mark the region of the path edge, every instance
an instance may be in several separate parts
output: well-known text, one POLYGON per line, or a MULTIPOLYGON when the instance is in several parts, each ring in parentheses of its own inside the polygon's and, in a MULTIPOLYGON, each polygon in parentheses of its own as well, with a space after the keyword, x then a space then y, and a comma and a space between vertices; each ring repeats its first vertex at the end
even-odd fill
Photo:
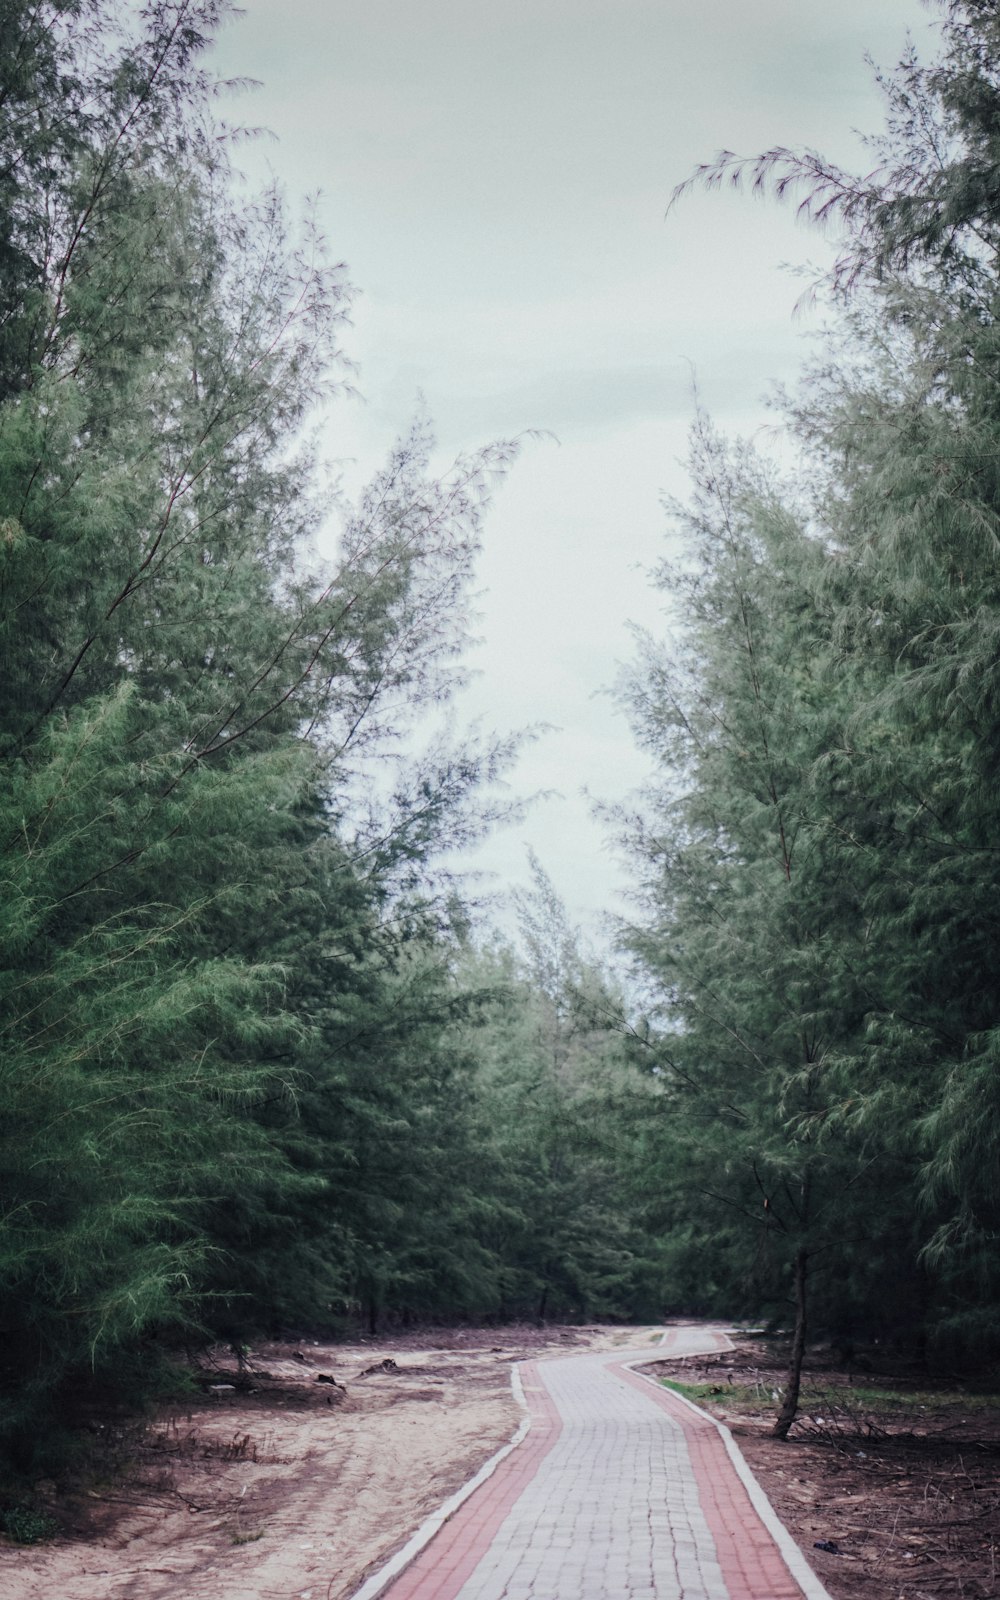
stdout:
POLYGON ((807 1600, 834 1600, 812 1567, 802 1550, 778 1516, 765 1491, 755 1476, 727 1426, 691 1400, 662 1384, 659 1379, 642 1370, 643 1363, 649 1364, 645 1357, 637 1361, 627 1361, 620 1364, 661 1392, 665 1391, 677 1402, 711 1424, 720 1435, 733 1467, 744 1486, 753 1507, 777 1546, 785 1563, 807 1600))
POLYGON ((521 1361, 511 1367, 511 1387, 514 1397, 524 1414, 518 1427, 505 1445, 501 1446, 476 1473, 423 1522, 405 1544, 381 1567, 350 1595, 350 1600, 374 1600, 408 1568, 444 1525, 475 1491, 492 1476, 502 1461, 514 1451, 530 1431, 532 1421, 520 1374, 521 1361))

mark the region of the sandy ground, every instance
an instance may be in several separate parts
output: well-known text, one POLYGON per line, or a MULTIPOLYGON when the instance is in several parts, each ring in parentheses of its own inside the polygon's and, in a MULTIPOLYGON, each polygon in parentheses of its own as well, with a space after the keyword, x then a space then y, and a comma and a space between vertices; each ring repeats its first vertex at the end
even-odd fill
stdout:
MULTIPOLYGON (((207 1393, 204 1403, 163 1411, 148 1428, 111 1428, 105 1478, 71 1492, 53 1485, 36 1486, 65 1531, 52 1543, 20 1548, 0 1539, 0 1593, 4 1600, 296 1600, 344 1600, 515 1431, 522 1416, 511 1392, 511 1367, 517 1360, 560 1350, 605 1348, 654 1340, 653 1330, 508 1328, 405 1336, 353 1345, 262 1345, 252 1355, 248 1391, 226 1387, 207 1393)), ((238 1377, 221 1352, 215 1352, 220 1386, 238 1377)))

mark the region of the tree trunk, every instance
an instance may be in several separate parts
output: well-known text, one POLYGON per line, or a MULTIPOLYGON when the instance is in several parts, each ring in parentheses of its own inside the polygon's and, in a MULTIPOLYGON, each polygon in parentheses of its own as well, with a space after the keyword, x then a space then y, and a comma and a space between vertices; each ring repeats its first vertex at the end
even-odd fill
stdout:
POLYGON ((785 1440, 798 1409, 801 1376, 805 1350, 807 1322, 807 1279, 808 1249, 802 1245, 796 1254, 794 1271, 796 1315, 789 1368, 783 1402, 772 1432, 773 1437, 785 1440))

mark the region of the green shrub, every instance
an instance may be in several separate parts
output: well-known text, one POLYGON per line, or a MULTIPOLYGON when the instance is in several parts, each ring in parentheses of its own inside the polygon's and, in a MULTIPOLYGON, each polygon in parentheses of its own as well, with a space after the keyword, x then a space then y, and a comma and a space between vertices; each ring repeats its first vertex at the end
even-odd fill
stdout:
POLYGON ((52 1538, 58 1533, 58 1525, 52 1517, 28 1507, 18 1506, 0 1513, 0 1529, 11 1539, 18 1544, 27 1545, 35 1544, 52 1538))

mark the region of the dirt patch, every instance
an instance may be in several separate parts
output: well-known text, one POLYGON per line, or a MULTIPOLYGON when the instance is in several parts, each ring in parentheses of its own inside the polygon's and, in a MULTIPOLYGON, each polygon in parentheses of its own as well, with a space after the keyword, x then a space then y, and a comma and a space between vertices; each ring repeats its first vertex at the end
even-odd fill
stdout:
POLYGON ((112 1481, 70 1491, 43 1484, 35 1487, 39 1503, 51 1511, 65 1532, 53 1543, 20 1548, 0 1539, 0 1592, 6 1600, 224 1600, 344 1600, 514 1432, 522 1416, 510 1390, 513 1362, 562 1350, 610 1348, 645 1336, 622 1328, 551 1329, 438 1330, 351 1345, 267 1344, 256 1347, 242 1373, 224 1352, 214 1351, 204 1401, 163 1410, 149 1426, 124 1431, 117 1447, 120 1465, 112 1481))
POLYGON ((777 1411, 774 1396, 784 1378, 784 1355, 769 1342, 745 1341, 733 1351, 660 1363, 645 1369, 695 1389, 690 1397, 727 1424, 780 1516, 836 1600, 986 1600, 1000 1594, 1000 1399, 991 1386, 958 1385, 953 1377, 939 1380, 868 1351, 862 1366, 850 1370, 817 1353, 804 1382, 800 1415, 786 1443, 766 1437, 777 1411))

